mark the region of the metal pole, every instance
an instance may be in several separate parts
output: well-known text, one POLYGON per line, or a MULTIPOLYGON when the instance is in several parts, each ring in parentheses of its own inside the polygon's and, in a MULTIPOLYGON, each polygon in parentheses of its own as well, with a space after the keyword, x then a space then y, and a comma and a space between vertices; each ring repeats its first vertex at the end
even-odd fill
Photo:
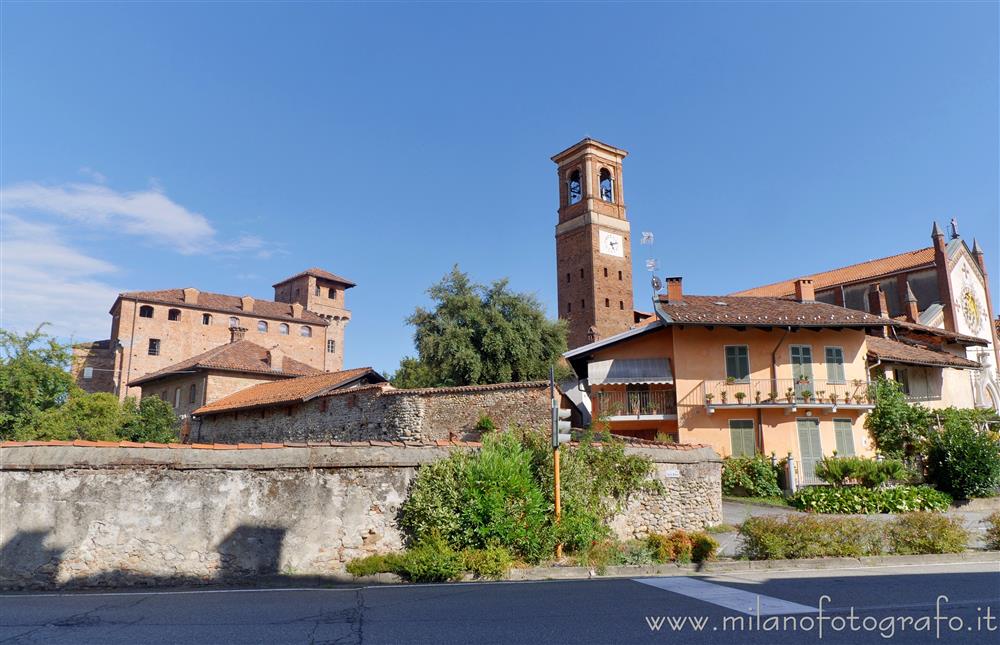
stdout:
MULTIPOLYGON (((560 456, 558 432, 558 403, 556 400, 554 380, 554 367, 550 365, 550 391, 552 410, 552 435, 553 451, 554 485, 554 501, 555 523, 558 527, 561 517, 560 469, 560 456)), ((555 555, 557 559, 562 558, 562 544, 557 542, 555 555)))

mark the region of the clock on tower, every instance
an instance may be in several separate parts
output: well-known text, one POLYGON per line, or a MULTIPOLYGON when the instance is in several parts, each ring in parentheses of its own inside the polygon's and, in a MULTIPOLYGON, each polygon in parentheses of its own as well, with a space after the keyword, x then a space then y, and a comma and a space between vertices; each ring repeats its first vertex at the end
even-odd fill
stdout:
POLYGON ((556 238, 559 317, 569 320, 568 344, 573 348, 628 330, 634 323, 630 245, 630 229, 621 189, 622 161, 628 152, 588 138, 551 158, 558 166, 559 188, 559 205, 556 238))

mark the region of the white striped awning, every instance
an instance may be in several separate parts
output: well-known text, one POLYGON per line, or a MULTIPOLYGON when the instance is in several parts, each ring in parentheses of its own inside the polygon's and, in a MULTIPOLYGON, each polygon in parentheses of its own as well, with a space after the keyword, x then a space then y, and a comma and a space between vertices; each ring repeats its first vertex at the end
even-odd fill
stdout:
POLYGON ((674 382, 669 358, 648 358, 646 359, 615 359, 591 362, 588 367, 588 376, 590 384, 594 385, 605 384, 670 384, 674 382))

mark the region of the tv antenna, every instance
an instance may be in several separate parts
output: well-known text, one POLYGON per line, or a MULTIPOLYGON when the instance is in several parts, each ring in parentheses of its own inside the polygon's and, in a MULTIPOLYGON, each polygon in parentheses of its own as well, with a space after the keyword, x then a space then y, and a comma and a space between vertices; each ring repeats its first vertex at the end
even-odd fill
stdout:
POLYGON ((659 266, 658 260, 654 256, 653 246, 654 244, 654 234, 645 230, 641 235, 641 245, 649 246, 648 256, 645 262, 646 269, 651 273, 651 286, 655 297, 662 288, 662 280, 655 274, 659 266))

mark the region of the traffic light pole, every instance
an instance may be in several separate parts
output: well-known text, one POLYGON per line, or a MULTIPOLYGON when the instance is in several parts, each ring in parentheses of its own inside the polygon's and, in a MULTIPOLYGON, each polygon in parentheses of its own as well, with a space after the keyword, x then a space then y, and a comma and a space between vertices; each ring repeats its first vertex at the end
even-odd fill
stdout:
MULTIPOLYGON (((550 366, 550 393, 552 412, 552 432, 554 480, 554 504, 555 522, 558 527, 561 519, 561 505, 559 427, 559 413, 558 408, 559 404, 556 397, 554 379, 554 368, 550 366)), ((556 559, 562 559, 562 542, 556 544, 556 559)))

